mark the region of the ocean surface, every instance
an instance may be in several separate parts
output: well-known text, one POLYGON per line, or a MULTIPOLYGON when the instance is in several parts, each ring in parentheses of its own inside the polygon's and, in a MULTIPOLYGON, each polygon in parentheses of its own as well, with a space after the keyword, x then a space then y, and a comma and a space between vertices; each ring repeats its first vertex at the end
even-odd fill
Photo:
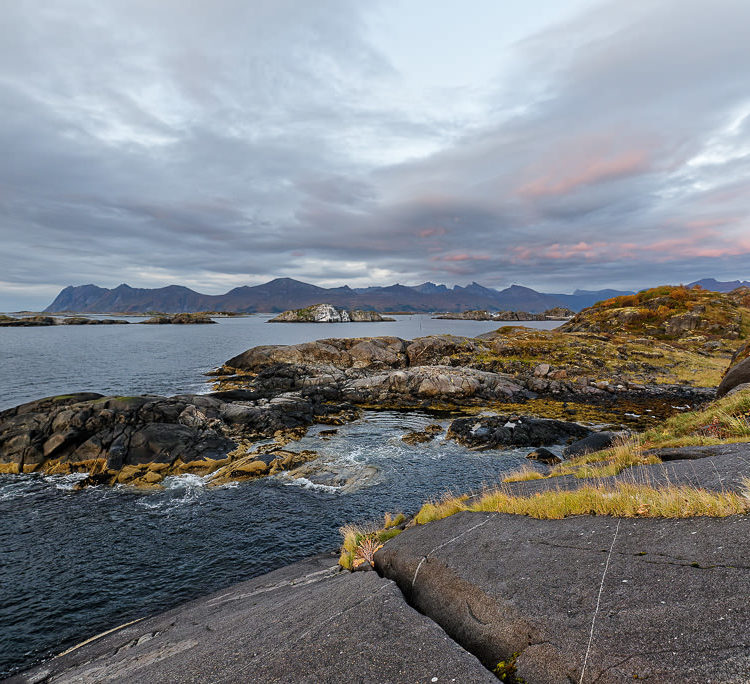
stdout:
MULTIPOLYGON (((291 448, 317 450, 323 464, 369 474, 352 492, 282 476, 209 489, 201 478, 192 475, 170 478, 164 491, 143 493, 126 488, 97 487, 73 492, 76 476, 0 476, 0 676, 22 669, 95 634, 132 619, 157 612, 316 553, 337 548, 340 525, 381 519, 384 512, 414 512, 427 499, 497 483, 503 473, 518 467, 529 449, 472 452, 441 437, 425 445, 407 446, 400 439, 404 433, 436 421, 435 417, 417 412, 367 412, 359 421, 340 427, 334 438, 320 438, 318 425, 291 448)), ((30 328, 0 328, 0 410, 35 398, 84 390, 116 394, 210 392, 205 373, 240 352, 260 344, 287 344, 327 337, 395 335, 408 339, 437 332, 472 336, 498 328, 497 322, 432 320, 429 316, 401 316, 393 323, 349 324, 266 324, 267 316, 221 319, 217 325, 159 326, 65 326, 30 328)), ((554 328, 558 323, 529 323, 534 327, 554 328)))

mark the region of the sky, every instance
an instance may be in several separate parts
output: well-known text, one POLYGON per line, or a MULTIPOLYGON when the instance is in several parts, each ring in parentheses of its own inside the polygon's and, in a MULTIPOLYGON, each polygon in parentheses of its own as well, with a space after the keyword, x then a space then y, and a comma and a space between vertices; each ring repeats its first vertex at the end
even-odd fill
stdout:
POLYGON ((157 287, 175 283, 211 294, 287 276, 324 286, 476 282, 500 289, 516 282, 548 293, 609 287, 628 289, 714 277, 723 280, 750 279, 750 4, 745 0, 461 0, 317 0, 313 3, 285 0, 0 0, 0 310, 44 308, 65 285, 157 287))

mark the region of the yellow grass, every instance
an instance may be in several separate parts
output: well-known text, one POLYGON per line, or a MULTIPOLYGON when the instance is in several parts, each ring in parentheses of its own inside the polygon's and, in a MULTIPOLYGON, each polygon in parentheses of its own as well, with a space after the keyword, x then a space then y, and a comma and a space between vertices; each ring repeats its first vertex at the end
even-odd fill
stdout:
POLYGON ((533 480, 544 479, 544 475, 530 466, 528 465, 524 465, 518 470, 512 472, 503 479, 503 482, 509 483, 514 482, 530 481, 533 480))
POLYGON ((614 486, 587 485, 575 490, 554 490, 537 493, 530 496, 516 496, 503 489, 487 492, 476 501, 469 503, 466 496, 446 499, 436 503, 426 503, 416 517, 417 524, 422 524, 443 518, 461 511, 493 512, 523 515, 541 519, 558 519, 574 515, 594 514, 622 517, 651 517, 682 518, 698 516, 722 517, 750 512, 750 498, 748 493, 718 492, 687 486, 668 486, 657 488, 647 485, 621 483, 614 486))

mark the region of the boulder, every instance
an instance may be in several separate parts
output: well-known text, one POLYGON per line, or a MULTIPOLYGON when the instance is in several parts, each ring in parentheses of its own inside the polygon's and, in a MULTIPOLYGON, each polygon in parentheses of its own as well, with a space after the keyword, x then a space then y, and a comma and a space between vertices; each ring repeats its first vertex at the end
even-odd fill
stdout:
POLYGON ((534 460, 549 465, 553 465, 562 462, 561 458, 547 449, 542 447, 535 450, 526 455, 526 459, 534 460))
POLYGON ((750 383, 750 341, 738 349, 733 356, 727 371, 720 383, 716 391, 717 398, 724 396, 731 390, 742 384, 750 383))
POLYGON ((591 434, 591 430, 577 423, 523 416, 497 415, 456 419, 451 423, 447 437, 473 449, 484 449, 511 446, 529 446, 533 447, 565 443, 591 434))
POLYGON ((598 451, 611 447, 622 433, 611 432, 607 431, 593 432, 579 440, 572 443, 563 450, 563 456, 568 458, 598 451))

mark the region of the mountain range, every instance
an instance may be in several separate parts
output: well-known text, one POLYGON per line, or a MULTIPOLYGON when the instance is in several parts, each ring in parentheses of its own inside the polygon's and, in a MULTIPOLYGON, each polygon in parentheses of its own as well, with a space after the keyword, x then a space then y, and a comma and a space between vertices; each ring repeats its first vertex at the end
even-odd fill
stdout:
MULTIPOLYGON (((394 285, 383 287, 352 288, 348 287, 324 288, 288 278, 278 278, 261 285, 237 287, 221 295, 202 294, 183 286, 172 285, 155 289, 133 288, 124 283, 113 289, 102 288, 95 285, 67 286, 44 311, 49 312, 68 311, 86 313, 142 313, 152 311, 179 313, 203 311, 219 311, 249 313, 262 312, 275 313, 326 302, 340 308, 385 311, 425 312, 432 311, 456 312, 481 309, 491 311, 525 311, 537 313, 560 305, 578 311, 598 301, 633 292, 609 289, 597 290, 576 290, 573 294, 543 293, 516 284, 499 291, 474 282, 464 287, 458 285, 453 287, 427 282, 414 286, 394 285)), ((690 283, 711 291, 728 292, 740 286, 750 286, 748 281, 717 281, 711 277, 690 283)))
POLYGON ((572 294, 551 294, 516 285, 500 290, 485 287, 475 282, 465 287, 449 287, 428 282, 415 286, 394 285, 383 287, 352 288, 348 287, 324 288, 288 278, 279 278, 261 285, 237 287, 222 295, 206 295, 182 286, 173 285, 155 289, 133 288, 124 283, 113 289, 102 288, 95 285, 67 286, 44 311, 59 312, 103 313, 107 312, 136 313, 155 311, 174 313, 203 311, 254 312, 272 313, 324 303, 348 309, 419 312, 434 311, 454 312, 481 309, 493 311, 505 310, 539 312, 558 306, 564 306, 577 311, 600 300, 630 292, 614 290, 577 290, 572 294))

